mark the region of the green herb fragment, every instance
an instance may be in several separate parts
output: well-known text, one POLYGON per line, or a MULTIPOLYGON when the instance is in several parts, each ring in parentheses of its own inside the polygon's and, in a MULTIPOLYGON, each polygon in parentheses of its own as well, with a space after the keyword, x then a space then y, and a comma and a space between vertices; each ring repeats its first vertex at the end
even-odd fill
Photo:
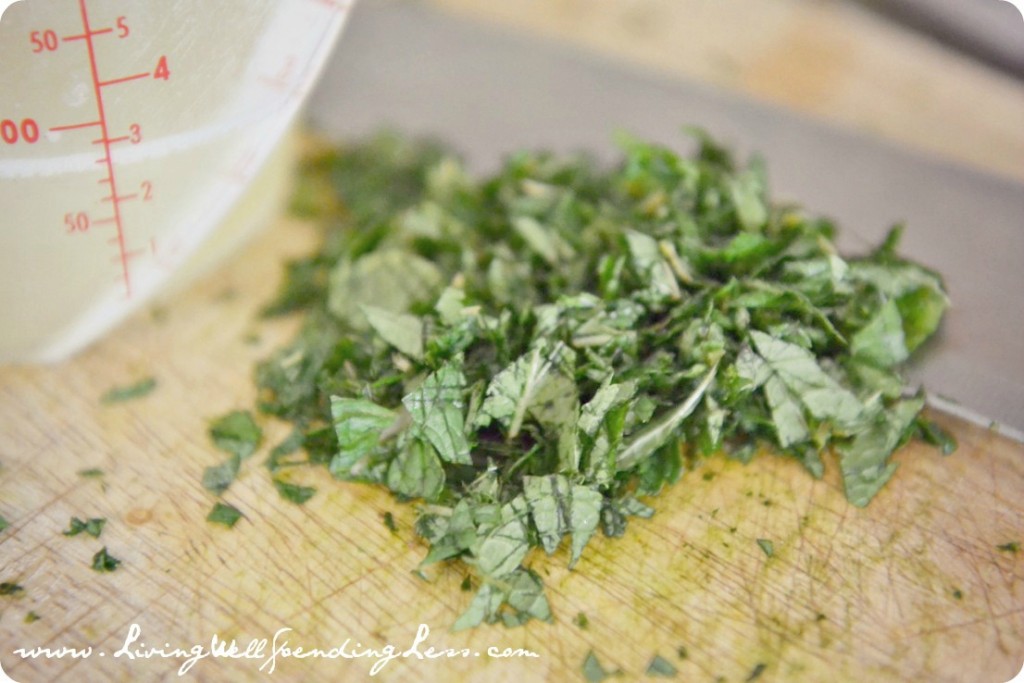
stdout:
POLYGON ((1002 544, 996 546, 998 550, 1009 553, 1014 554, 1018 553, 1020 550, 1020 543, 1015 541, 1013 542, 1009 542, 1002 544))
POLYGON ((550 609, 539 578, 529 570, 519 569, 501 576, 501 581, 485 582, 476 593, 467 609, 452 626, 453 632, 474 627, 482 623, 496 623, 500 621, 506 626, 515 626, 520 625, 531 619, 546 621, 552 621, 550 609))
POLYGON ((240 468, 240 459, 237 454, 232 456, 219 465, 214 466, 210 466, 204 469, 202 480, 202 486, 216 495, 221 495, 227 490, 236 478, 240 468))
POLYGON ((157 387, 157 382, 155 378, 151 377, 147 377, 132 384, 118 387, 114 387, 107 391, 101 398, 101 403, 106 404, 110 404, 122 402, 142 397, 152 392, 157 387))
POLYGON ((40 620, 41 616, 34 611, 28 611, 23 620, 25 624, 30 624, 40 620))
POLYGON ((447 462, 471 465, 470 449, 465 432, 463 399, 466 381, 460 370, 452 364, 446 364, 436 372, 429 375, 417 389, 403 398, 402 402, 412 418, 414 425, 414 432, 426 439, 433 446, 440 458, 447 462))
POLYGON ((10 525, 7 519, 2 515, 0 515, 0 532, 6 530, 10 525))
POLYGON ((605 670, 592 650, 587 653, 582 666, 582 672, 585 679, 590 683, 599 683, 612 675, 612 673, 605 670))
POLYGON ((274 478, 273 482, 276 489, 281 497, 298 505, 302 505, 306 502, 315 494, 317 489, 313 487, 297 485, 285 482, 274 478))
POLYGON ((231 529, 243 515, 237 508, 229 504, 218 502, 215 504, 206 518, 207 522, 221 524, 231 529))
POLYGON ((917 420, 917 425, 921 439, 928 443, 937 447, 943 455, 948 455, 954 453, 958 446, 956 439, 947 431, 931 420, 923 419, 919 417, 917 420))
POLYGON ((397 533, 398 529, 392 513, 390 512, 385 512, 383 515, 383 522, 386 527, 393 533, 397 533))
MULTIPOLYGON (((388 136, 320 154, 306 164, 297 206, 322 221, 322 247, 289 265, 281 292, 267 313, 304 312, 297 336, 256 367, 260 411, 292 423, 293 434, 270 453, 270 470, 299 462, 326 466, 334 478, 386 486, 399 500, 420 500, 414 528, 429 546, 420 568, 444 561, 462 562, 476 589, 454 627, 552 619, 539 576, 524 565, 534 547, 552 555, 565 543, 572 568, 598 531, 609 537, 624 535, 630 519, 654 514, 648 500, 719 450, 742 462, 772 450, 797 460, 816 478, 836 466, 849 503, 865 506, 895 473, 892 453, 913 437, 950 449, 951 441, 920 417, 923 397, 906 397, 899 367, 937 329, 948 301, 939 276, 897 255, 899 228, 867 255, 839 256, 832 223, 771 202, 764 164, 736 165, 726 150, 698 131, 698 152, 689 159, 664 146, 624 138, 622 162, 609 168, 586 158, 531 151, 512 154, 494 174, 478 180, 440 146, 388 136), (306 460, 283 458, 304 448, 306 460)), ((233 457, 204 474, 206 488, 221 494, 237 475, 239 462, 258 447, 261 433, 249 414, 239 411, 215 423, 215 441, 233 457)))
POLYGON ((67 537, 75 536, 83 532, 94 538, 98 538, 102 532, 104 526, 106 522, 106 518, 91 518, 87 520, 83 520, 77 517, 71 517, 69 524, 69 528, 62 532, 67 537))
POLYGON ((408 498, 422 498, 429 501, 435 499, 441 494, 445 481, 445 472, 435 449, 430 445, 413 439, 392 461, 388 469, 386 482, 389 488, 395 493, 408 498))
POLYGON ((93 555, 91 568, 98 572, 114 572, 121 563, 121 561, 108 554, 106 546, 93 555))
POLYGON ((653 677, 675 678, 678 672, 677 668, 667 660, 659 655, 655 655, 649 664, 644 674, 653 677))
POLYGON ((249 411, 233 411, 217 419, 210 424, 209 435, 217 447, 242 459, 246 458, 253 454, 262 441, 262 432, 249 411))
POLYGON ((745 679, 747 683, 757 680, 763 673, 767 669, 767 665, 763 663, 758 663, 753 669, 746 679, 745 679))
POLYGON ((959 589, 953 589, 952 594, 953 598, 957 600, 961 600, 963 597, 963 592, 959 589))
POLYGON ((273 473, 287 466, 297 464, 290 461, 285 461, 284 458, 297 452, 303 447, 305 440, 305 436, 301 429, 295 429, 282 441, 271 449, 264 464, 273 473))
POLYGON ((887 412, 880 412, 864 420, 860 429, 850 441, 837 447, 840 454, 840 464, 847 498, 854 505, 862 507, 867 504, 894 473, 897 464, 888 461, 891 454, 912 433, 914 420, 923 407, 925 401, 921 398, 895 402, 887 412))
POLYGON ((12 582, 8 582, 0 582, 0 596, 12 596, 24 592, 24 588, 20 585, 12 582))
POLYGON ((574 619, 574 623, 581 629, 586 630, 589 626, 589 619, 583 612, 579 612, 574 619))
POLYGON ((331 396, 331 412, 336 432, 339 450, 330 463, 329 468, 332 475, 339 478, 357 478, 365 472, 370 464, 370 458, 378 449, 382 434, 397 418, 395 413, 366 400, 331 396))
POLYGON ((768 558, 774 556, 774 544, 771 540, 767 539, 762 539, 760 538, 756 540, 758 545, 768 558))
POLYGON ((78 470, 77 474, 82 477, 87 478, 99 478, 105 475, 104 474, 103 470, 98 468, 87 468, 87 469, 78 470))

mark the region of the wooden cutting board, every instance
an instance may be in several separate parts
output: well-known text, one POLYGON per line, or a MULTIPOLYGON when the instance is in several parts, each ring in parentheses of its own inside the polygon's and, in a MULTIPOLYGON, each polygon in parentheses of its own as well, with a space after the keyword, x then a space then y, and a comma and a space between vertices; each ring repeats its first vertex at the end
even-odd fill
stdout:
MULTIPOLYGON (((625 680, 640 680, 654 655, 664 657, 685 681, 897 680, 1002 682, 1014 676, 1024 659, 1024 555, 997 548, 1024 539, 1021 493, 1024 447, 983 428, 939 417, 960 439, 960 450, 949 458, 918 444, 901 451, 896 477, 866 510, 850 507, 840 491, 833 462, 825 481, 814 481, 793 461, 765 455, 747 466, 714 457, 654 501, 653 519, 632 521, 624 539, 594 539, 575 571, 566 571, 566 553, 527 559, 544 578, 556 620, 515 629, 488 627, 453 634, 447 630, 468 603, 460 565, 445 566, 424 580, 412 574, 425 549, 412 532, 413 509, 375 488, 332 481, 323 471, 297 471, 295 481, 319 487, 316 495, 302 508, 280 499, 260 463, 267 448, 288 432, 285 425, 260 418, 268 439, 224 497, 246 515, 231 531, 204 521, 215 499, 199 485, 203 468, 222 459, 205 435, 209 419, 253 402, 252 365, 292 335, 298 320, 262 321, 256 314, 280 281, 282 259, 307 251, 314 235, 306 225, 284 218, 229 264, 168 303, 140 314, 90 350, 59 366, 0 369, 0 512, 11 524, 0 536, 0 580, 23 585, 23 593, 0 598, 0 662, 15 681, 175 680, 184 658, 115 658, 135 623, 142 631, 134 647, 191 648, 218 636, 245 644, 282 630, 290 645, 328 650, 350 639, 349 649, 410 648, 422 623, 430 632, 417 649, 469 648, 469 657, 391 660, 376 677, 381 680, 583 681, 581 667, 589 650, 625 680), (149 376, 159 383, 149 396, 118 404, 101 405, 105 390, 149 376), (100 539, 62 536, 71 516, 108 518, 100 539), (93 648, 89 658, 23 659, 15 648, 93 648), (90 558, 102 546, 123 563, 111 574, 93 572, 90 558), (491 647, 530 650, 536 657, 489 658, 491 647), (100 480, 77 475, 82 468, 102 468, 100 480), (772 540, 775 554, 768 558, 756 539, 772 540), (392 511, 399 530, 393 534, 382 521, 392 511)), ((279 658, 273 681, 367 680, 374 660, 279 658)), ((187 675, 203 681, 269 680, 269 648, 260 659, 204 658, 187 675)))

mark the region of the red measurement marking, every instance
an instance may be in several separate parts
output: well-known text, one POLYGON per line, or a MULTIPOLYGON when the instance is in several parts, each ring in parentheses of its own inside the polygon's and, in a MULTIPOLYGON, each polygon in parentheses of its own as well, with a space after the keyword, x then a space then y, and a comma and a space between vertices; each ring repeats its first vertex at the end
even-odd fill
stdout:
POLYGON ((265 85, 266 85, 277 91, 287 91, 289 84, 285 79, 280 76, 260 76, 259 80, 265 85))
POLYGON ((154 236, 150 241, 150 247, 153 263, 159 267, 166 269, 172 269, 176 264, 181 251, 181 245, 177 243, 172 243, 169 245, 162 243, 158 244, 157 240, 154 236))
POLYGON ((113 28, 109 28, 100 29, 93 31, 88 30, 84 33, 70 36, 62 37, 62 41, 69 42, 79 40, 91 40, 92 36, 100 35, 113 32, 113 28))
MULTIPOLYGON (((144 254, 143 250, 132 250, 125 253, 123 257, 124 259, 129 260, 136 258, 144 254)), ((119 255, 115 255, 111 258, 111 262, 115 263, 119 263, 122 257, 119 255)), ((114 241, 112 237, 111 242, 114 241)))
POLYGON ((80 129, 97 126, 101 125, 101 121, 92 121, 83 123, 60 126, 51 127, 47 130, 51 132, 56 132, 69 130, 80 129))
MULTIPOLYGON (((102 140, 106 140, 104 147, 105 154, 102 162, 107 166, 107 176, 110 181, 111 196, 118 196, 115 170, 110 147, 107 119, 93 37, 102 32, 110 32, 114 29, 105 29, 94 32, 90 26, 86 0, 78 0, 83 30, 83 36, 87 47, 89 64, 102 140)), ((117 230, 116 234, 118 250, 117 260, 121 266, 121 273, 119 279, 123 282, 126 296, 130 298, 132 293, 128 262, 129 258, 125 240, 125 232, 118 201, 112 202, 113 212, 112 218, 117 230)))
POLYGON ((149 77, 150 73, 146 72, 133 75, 101 82, 97 83, 99 87, 103 87, 149 77))
POLYGON ((347 8, 351 3, 347 1, 329 0, 316 0, 320 4, 325 5, 332 9, 337 10, 342 10, 347 8))
POLYGON ((260 81, 278 91, 284 91, 290 88, 292 85, 289 80, 295 61, 294 56, 289 56, 278 73, 272 76, 260 76, 260 81))
POLYGON ((250 180, 252 165, 255 158, 255 152, 250 150, 245 153, 232 167, 223 174, 226 179, 242 184, 246 184, 250 180))
POLYGON ((130 136, 120 136, 113 138, 102 138, 91 141, 91 144, 116 144, 114 143, 125 141, 130 139, 130 136))
POLYGON ((99 200, 102 202, 112 202, 117 203, 135 199, 138 197, 137 193, 131 193, 133 194, 119 195, 113 195, 104 197, 99 200))

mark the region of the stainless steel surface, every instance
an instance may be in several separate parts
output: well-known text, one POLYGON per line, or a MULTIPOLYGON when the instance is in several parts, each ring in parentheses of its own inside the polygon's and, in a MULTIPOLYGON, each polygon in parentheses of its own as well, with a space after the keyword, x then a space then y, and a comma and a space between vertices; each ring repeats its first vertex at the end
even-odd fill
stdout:
POLYGON ((358 4, 348 31, 312 100, 309 113, 312 123, 336 138, 351 138, 387 126, 410 132, 435 135, 452 142, 478 171, 493 167, 504 154, 518 147, 587 150, 605 159, 615 158, 613 132, 623 130, 684 149, 689 143, 679 130, 685 124, 696 124, 727 141, 742 155, 757 151, 766 158, 776 195, 838 220, 841 230, 840 246, 848 252, 864 251, 882 238, 891 223, 906 222, 903 252, 944 273, 954 305, 937 339, 918 354, 910 372, 911 379, 986 416, 1020 429, 1024 428, 1024 267, 1024 186, 928 157, 695 84, 663 78, 608 62, 596 56, 448 17, 416 4, 377 1, 358 4))
POLYGON ((890 18, 940 41, 1019 78, 1024 79, 1024 18, 1015 5, 1005 0, 884 0, 857 0, 861 3, 890 18))

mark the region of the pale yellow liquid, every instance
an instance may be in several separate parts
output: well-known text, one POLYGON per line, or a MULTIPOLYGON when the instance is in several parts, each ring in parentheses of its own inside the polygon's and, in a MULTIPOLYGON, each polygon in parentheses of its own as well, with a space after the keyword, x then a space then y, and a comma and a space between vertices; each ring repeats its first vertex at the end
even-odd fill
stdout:
POLYGON ((0 119, 36 121, 41 137, 33 144, 0 145, 0 362, 57 361, 84 347, 172 281, 180 281, 231 251, 245 236, 274 217, 285 197, 294 145, 278 145, 341 26, 346 6, 302 0, 179 0, 157 3, 147 0, 86 0, 86 18, 82 17, 78 0, 34 0, 12 6, 0 25, 0 119), (54 50, 37 50, 29 36, 43 29, 59 37, 54 50), (156 67, 166 56, 170 78, 155 78, 156 67), (83 26, 107 32, 94 36, 88 51, 83 26), (105 124, 67 128, 99 119, 102 110, 105 124), (112 184, 120 201, 110 201, 112 184), (123 83, 96 85, 133 76, 123 83))

